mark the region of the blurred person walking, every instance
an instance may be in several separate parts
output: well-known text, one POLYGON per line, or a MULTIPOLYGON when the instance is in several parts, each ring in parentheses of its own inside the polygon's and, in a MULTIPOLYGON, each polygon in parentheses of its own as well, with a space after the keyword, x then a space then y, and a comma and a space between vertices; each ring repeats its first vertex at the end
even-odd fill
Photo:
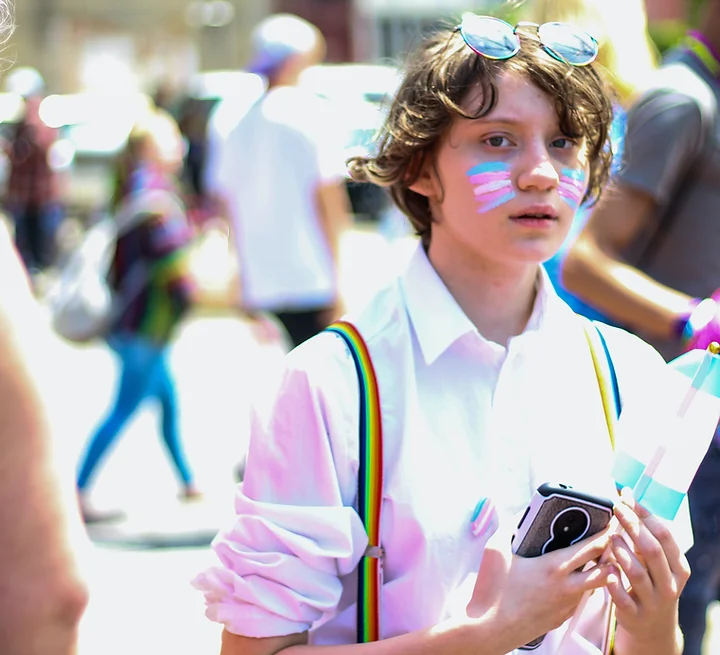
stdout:
POLYGON ((315 26, 294 15, 277 13, 260 22, 252 32, 253 57, 248 70, 267 78, 267 90, 229 132, 210 180, 206 179, 206 190, 221 199, 234 236, 240 271, 242 308, 253 318, 259 312, 272 314, 284 325, 294 346, 314 335, 342 313, 338 287, 339 243, 342 230, 349 224, 349 201, 344 185, 344 164, 340 141, 336 136, 334 117, 322 100, 299 87, 298 80, 302 71, 324 59, 325 43, 323 36, 315 26))
MULTIPOLYGON (((611 144, 613 152, 613 173, 617 171, 621 162, 626 127, 627 111, 659 65, 659 54, 648 32, 647 14, 644 0, 534 0, 523 7, 523 19, 542 24, 548 22, 559 22, 575 24, 585 29, 598 40, 598 54, 595 64, 617 96, 613 105, 614 116, 611 128, 611 144)), ((545 268, 559 295, 577 312, 590 318, 612 324, 614 320, 567 289, 562 279, 564 263, 568 252, 586 223, 593 208, 584 204, 577 213, 568 236, 556 254, 545 263, 545 268)))
POLYGON ((111 280, 119 296, 121 309, 108 337, 108 343, 120 359, 122 369, 114 405, 87 445, 79 469, 77 483, 85 522, 114 518, 114 514, 103 514, 92 508, 88 498, 88 491, 98 465, 119 436, 123 428, 145 400, 152 398, 159 401, 162 411, 162 436, 182 486, 181 499, 194 499, 201 495, 195 484, 182 447, 179 431, 178 405, 173 375, 168 360, 171 340, 181 319, 191 304, 194 287, 187 267, 191 233, 177 187, 176 174, 182 163, 182 141, 176 122, 165 111, 157 110, 134 126, 120 163, 114 205, 118 209, 125 203, 137 203, 136 226, 124 231, 118 240, 111 268, 111 280))
POLYGON ((42 271, 54 263, 56 252, 56 236, 63 214, 61 191, 61 178, 53 159, 53 149, 58 140, 58 131, 45 123, 40 116, 40 106, 45 96, 45 82, 41 74, 34 68, 20 66, 9 74, 6 85, 9 92, 18 94, 24 101, 24 112, 20 121, 14 125, 7 140, 3 146, 9 161, 10 172, 4 202, 5 208, 13 218, 16 244, 27 269, 33 274, 42 271))
MULTIPOLYGON (((720 201, 720 139, 716 117, 720 91, 720 0, 707 0, 700 31, 690 31, 681 45, 667 55, 661 72, 629 111, 623 163, 609 194, 596 209, 566 258, 564 280, 568 289, 654 344, 668 360, 687 348, 705 348, 711 340, 720 340, 720 233, 713 224, 720 201)), ((693 572, 680 600, 680 623, 685 635, 685 655, 700 655, 705 632, 707 606, 716 598, 720 574, 720 450, 717 440, 710 448, 688 493, 696 543, 687 555, 693 572)))

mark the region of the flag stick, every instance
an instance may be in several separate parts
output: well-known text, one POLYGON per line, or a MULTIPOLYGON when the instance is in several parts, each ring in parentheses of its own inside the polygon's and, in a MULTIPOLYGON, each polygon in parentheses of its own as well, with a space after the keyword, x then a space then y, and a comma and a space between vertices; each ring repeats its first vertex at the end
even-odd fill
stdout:
MULTIPOLYGON (((720 344, 712 341, 708 346, 698 369, 693 377, 689 388, 680 404, 677 414, 680 418, 684 417, 711 370, 716 356, 720 354, 720 344)), ((640 502, 649 485, 650 481, 656 472, 666 453, 667 449, 665 445, 659 445, 651 459, 645 467, 633 490, 633 495, 636 502, 640 502)), ((564 647, 569 641, 586 606, 593 591, 586 591, 583 596, 554 655, 561 655, 564 647)), ((621 527, 615 532, 619 534, 623 531, 621 527)))
POLYGON ((702 386, 709 374, 715 361, 714 356, 720 354, 720 345, 716 342, 711 342, 708 347, 697 371, 693 377, 691 385, 680 406, 678 413, 678 417, 684 417, 697 392, 702 386))
MULTIPOLYGON (((712 341, 708 346, 688 389, 680 404, 677 414, 678 418, 683 418, 686 414, 697 394, 705 382, 715 362, 715 358, 720 352, 720 344, 712 341)), ((645 467, 641 476, 633 491, 637 503, 641 501, 667 450, 666 445, 659 445, 650 461, 645 467)))

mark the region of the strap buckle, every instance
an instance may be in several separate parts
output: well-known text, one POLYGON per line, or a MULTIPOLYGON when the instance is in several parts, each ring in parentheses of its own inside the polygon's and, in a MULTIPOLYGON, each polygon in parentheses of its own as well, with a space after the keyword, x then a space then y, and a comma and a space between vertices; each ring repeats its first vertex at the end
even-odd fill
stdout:
POLYGON ((364 556, 376 559, 378 559, 382 562, 385 557, 385 549, 381 546, 376 546, 368 545, 364 553, 364 556))

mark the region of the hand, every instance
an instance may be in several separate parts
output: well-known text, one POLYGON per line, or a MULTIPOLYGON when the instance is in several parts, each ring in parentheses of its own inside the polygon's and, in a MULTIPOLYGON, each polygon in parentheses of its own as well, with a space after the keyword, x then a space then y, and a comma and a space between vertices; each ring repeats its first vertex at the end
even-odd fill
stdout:
POLYGON ((491 612, 495 619, 512 637, 511 649, 517 648, 560 626, 573 615, 586 591, 606 586, 612 567, 606 564, 595 564, 608 546, 610 528, 576 544, 535 558, 522 558, 511 553, 507 521, 487 542, 473 595, 468 607, 468 614, 475 618, 491 612), (581 570, 589 564, 588 570, 581 570))
POLYGON ((699 302, 691 312, 681 336, 683 344, 686 350, 700 349, 705 350, 712 341, 720 342, 720 288, 709 297, 699 302))
POLYGON ((676 652, 672 649, 678 629, 677 616, 679 596, 690 575, 689 565, 666 525, 633 500, 631 495, 624 491, 622 501, 616 504, 615 514, 628 537, 629 541, 617 534, 611 537, 611 551, 617 567, 608 580, 608 590, 617 608, 618 634, 618 643, 628 644, 625 649, 618 648, 618 652, 639 653, 645 648, 651 653, 676 652), (626 590, 620 575, 621 570, 630 584, 626 590))

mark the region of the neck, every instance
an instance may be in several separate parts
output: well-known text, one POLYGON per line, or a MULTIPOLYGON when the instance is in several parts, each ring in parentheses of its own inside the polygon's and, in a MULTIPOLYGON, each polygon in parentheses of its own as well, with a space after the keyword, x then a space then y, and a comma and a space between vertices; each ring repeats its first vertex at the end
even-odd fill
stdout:
POLYGON ((431 244, 428 255, 434 268, 458 304, 478 330, 486 338, 506 347, 510 338, 519 334, 524 330, 532 313, 536 295, 537 265, 501 266, 489 266, 471 254, 464 257, 456 252, 444 253, 431 244))
POLYGON ((295 86, 299 83, 299 79, 304 67, 297 58, 293 58, 277 68, 273 73, 268 76, 268 90, 274 88, 284 86, 295 86))

